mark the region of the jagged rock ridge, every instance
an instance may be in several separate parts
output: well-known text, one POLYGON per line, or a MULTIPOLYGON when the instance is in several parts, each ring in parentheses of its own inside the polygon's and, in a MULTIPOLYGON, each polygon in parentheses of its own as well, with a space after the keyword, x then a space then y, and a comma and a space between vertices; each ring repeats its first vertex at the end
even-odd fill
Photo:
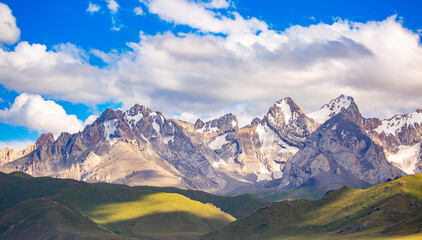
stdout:
MULTIPOLYGON (((286 189, 300 186, 310 179, 324 179, 329 182, 334 181, 359 187, 363 187, 362 183, 374 184, 404 174, 386 161, 386 149, 375 136, 375 127, 381 126, 376 121, 362 118, 353 98, 342 95, 321 108, 317 113, 306 115, 302 108, 289 98, 282 99, 274 104, 262 119, 256 118, 247 126, 240 128, 236 116, 228 114, 216 119, 205 122, 198 119, 195 124, 173 119, 166 119, 162 113, 153 111, 145 106, 137 105, 126 111, 107 109, 97 120, 80 132, 75 134, 62 133, 55 142, 51 135, 43 135, 37 142, 36 149, 27 155, 3 165, 0 170, 5 172, 22 171, 35 176, 49 176, 95 182, 99 181, 137 185, 171 186, 212 192, 233 194, 258 191, 265 189, 286 189), (350 134, 342 135, 325 125, 335 120, 346 129, 354 129, 350 134)), ((334 184, 327 187, 328 190, 340 187, 334 184)))

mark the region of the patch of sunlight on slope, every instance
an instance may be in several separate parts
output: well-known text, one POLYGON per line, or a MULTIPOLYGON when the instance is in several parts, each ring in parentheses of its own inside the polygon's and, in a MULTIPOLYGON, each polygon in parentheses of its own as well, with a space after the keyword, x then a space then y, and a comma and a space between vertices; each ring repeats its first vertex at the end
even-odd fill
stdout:
POLYGON ((414 234, 406 236, 381 236, 377 235, 363 236, 358 236, 360 235, 353 236, 353 234, 345 236, 341 236, 337 234, 336 235, 330 234, 313 235, 307 236, 300 236, 284 237, 286 236, 273 238, 270 240, 325 240, 329 239, 344 240, 350 240, 354 239, 359 240, 421 240, 422 238, 422 233, 417 233, 419 234, 414 234))
POLYGON ((359 212, 362 210, 368 209, 384 200, 401 193, 408 193, 422 201, 422 174, 418 175, 409 175, 397 180, 380 184, 368 189, 363 190, 357 189, 344 188, 338 191, 328 195, 324 198, 320 200, 320 206, 307 214, 305 219, 310 219, 303 223, 306 224, 317 226, 323 226, 331 222, 339 221, 359 212))
POLYGON ((190 199, 181 195, 173 193, 154 193, 139 198, 139 200, 127 202, 101 204, 86 213, 97 223, 102 224, 106 224, 123 221, 135 219, 150 215, 175 212, 187 212, 202 218, 223 220, 227 220, 228 223, 237 219, 228 214, 223 212, 214 206, 209 204, 204 204, 190 199))

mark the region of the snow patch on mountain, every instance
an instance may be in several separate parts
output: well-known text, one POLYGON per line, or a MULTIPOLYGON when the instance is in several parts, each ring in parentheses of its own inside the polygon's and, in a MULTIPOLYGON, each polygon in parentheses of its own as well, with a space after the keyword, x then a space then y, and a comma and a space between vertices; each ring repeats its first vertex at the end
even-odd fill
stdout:
POLYGON ((163 137, 163 141, 167 144, 172 141, 174 141, 174 138, 176 137, 172 136, 168 136, 164 138, 163 137))
POLYGON ((272 180, 271 172, 269 171, 268 170, 263 163, 259 163, 260 167, 260 169, 258 173, 255 172, 255 173, 257 176, 257 182, 272 180))
POLYGON ((117 129, 118 121, 117 119, 112 119, 114 120, 110 120, 103 123, 104 125, 104 131, 106 139, 110 144, 110 145, 114 145, 117 141, 118 139, 111 136, 114 135, 117 129))
POLYGON ((138 114, 132 116, 128 115, 125 115, 125 120, 128 124, 130 126, 133 128, 134 125, 143 119, 143 117, 142 113, 138 113, 138 114))
POLYGON ((415 174, 414 170, 416 169, 416 163, 418 162, 418 158, 420 151, 420 143, 419 143, 412 146, 399 146, 399 151, 395 154, 390 154, 386 159, 395 165, 408 174, 415 174))
POLYGON ((374 131, 380 134, 383 132, 387 135, 391 134, 395 136, 398 131, 399 131, 404 127, 409 126, 413 126, 416 124, 422 125, 422 111, 416 111, 414 112, 406 115, 400 116, 396 116, 388 120, 383 120, 380 126, 377 127, 374 131))
POLYGON ((291 108, 290 106, 285 99, 282 100, 277 102, 276 104, 277 108, 278 106, 284 114, 284 120, 285 124, 288 124, 291 119, 293 115, 292 114, 291 108))
POLYGON ((299 149, 295 147, 289 145, 282 140, 277 133, 274 132, 271 128, 266 125, 258 124, 256 130, 259 136, 259 138, 262 144, 261 151, 263 154, 268 153, 272 151, 276 148, 281 147, 279 151, 277 152, 282 153, 291 153, 295 154, 299 149))
POLYGON ((227 134, 225 134, 220 136, 219 136, 213 140, 213 141, 208 144, 209 148, 214 150, 219 149, 221 149, 223 145, 227 144, 228 143, 230 142, 226 140, 227 134))
POLYGON ((160 125, 158 124, 154 121, 153 122, 153 127, 155 131, 159 134, 160 132, 160 125))
POLYGON ((217 162, 213 162, 212 165, 213 167, 218 169, 220 165, 227 166, 227 163, 223 160, 221 159, 217 162))

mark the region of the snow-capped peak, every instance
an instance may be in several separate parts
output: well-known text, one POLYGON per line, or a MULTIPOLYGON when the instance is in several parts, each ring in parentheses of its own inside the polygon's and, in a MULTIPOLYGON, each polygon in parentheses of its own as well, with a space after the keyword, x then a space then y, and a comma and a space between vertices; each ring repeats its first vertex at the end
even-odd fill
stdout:
POLYGON ((286 97, 286 98, 280 100, 275 103, 273 107, 272 106, 267 114, 267 118, 272 121, 274 122, 275 120, 280 123, 280 121, 284 122, 285 125, 289 125, 293 121, 299 116, 305 114, 302 108, 293 101, 290 97, 286 97))
POLYGON ((355 104, 353 98, 349 96, 342 95, 332 100, 327 104, 323 105, 320 109, 312 113, 308 114, 308 118, 309 117, 313 119, 319 123, 322 124, 332 117, 341 112, 342 108, 343 109, 347 110, 352 104, 355 104))
POLYGON ((124 114, 124 118, 127 123, 132 127, 141 120, 146 117, 149 117, 155 120, 157 116, 160 116, 162 120, 163 119, 162 115, 158 112, 155 112, 148 108, 147 107, 136 104, 131 109, 127 110, 124 114))
POLYGON ((395 136, 398 131, 400 131, 403 127, 408 126, 413 126, 416 124, 422 125, 422 110, 418 110, 409 114, 394 116, 393 118, 386 120, 381 121, 381 125, 378 126, 374 131, 380 134, 383 132, 387 135, 391 134, 395 136))

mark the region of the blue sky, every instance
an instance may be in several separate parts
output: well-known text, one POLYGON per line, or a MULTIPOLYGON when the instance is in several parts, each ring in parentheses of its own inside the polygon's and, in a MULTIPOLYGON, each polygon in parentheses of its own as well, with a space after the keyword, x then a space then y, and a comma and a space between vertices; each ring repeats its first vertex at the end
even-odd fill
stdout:
POLYGON ((388 117, 422 108, 422 60, 420 40, 422 22, 420 1, 340 1, 294 1, 266 0, 262 1, 216 0, 211 1, 175 0, 108 0, 74 1, 70 0, 50 1, 0 0, 0 48, 0 148, 7 145, 19 148, 34 140, 43 132, 53 132, 57 138, 61 131, 77 132, 108 107, 125 109, 137 102, 163 112, 168 118, 175 117, 191 121, 197 118, 213 118, 229 112, 235 113, 244 125, 254 117, 263 115, 276 100, 290 96, 308 112, 314 111, 331 99, 343 93, 354 97, 365 117, 388 117))

